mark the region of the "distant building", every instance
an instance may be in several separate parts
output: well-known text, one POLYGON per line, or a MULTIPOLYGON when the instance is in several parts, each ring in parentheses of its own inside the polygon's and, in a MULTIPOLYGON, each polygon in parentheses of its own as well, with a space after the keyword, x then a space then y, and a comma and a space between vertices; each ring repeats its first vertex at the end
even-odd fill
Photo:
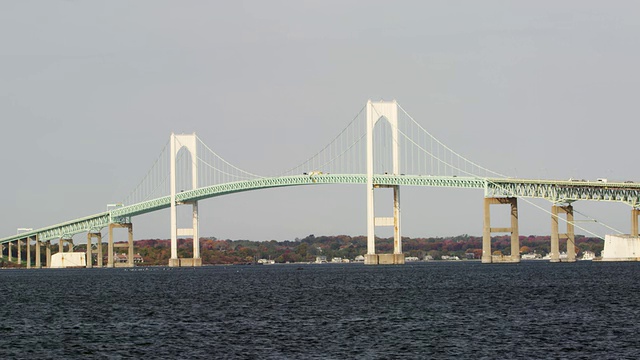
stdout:
POLYGON ((134 256, 134 263, 143 263, 144 261, 143 257, 138 253, 137 252, 134 256))
POLYGON ((405 262, 408 262, 419 261, 419 258, 417 257, 406 257, 405 260, 405 262))
POLYGON ((128 256, 124 253, 120 253, 122 254, 114 254, 114 262, 117 263, 127 263, 128 261, 128 256))
POLYGON ((364 262, 365 259, 363 255, 359 255, 355 257, 354 261, 357 262, 364 262))
POLYGON ((595 258, 596 257, 594 252, 586 250, 583 254, 583 256, 579 259, 582 260, 594 260, 595 258))
POLYGON ((539 254, 533 253, 527 253, 529 254, 525 254, 521 255, 521 260, 535 260, 540 259, 543 257, 539 254))
POLYGON ((323 263, 327 263, 327 260, 326 256, 317 256, 316 259, 315 263, 319 263, 317 264, 323 263))
MULTIPOLYGON (((128 255, 125 253, 114 253, 114 263, 128 263, 128 255)), ((133 258, 134 265, 135 264, 145 263, 144 262, 144 258, 138 253, 136 253, 133 258)), ((102 261, 108 261, 108 256, 104 256, 102 261)))

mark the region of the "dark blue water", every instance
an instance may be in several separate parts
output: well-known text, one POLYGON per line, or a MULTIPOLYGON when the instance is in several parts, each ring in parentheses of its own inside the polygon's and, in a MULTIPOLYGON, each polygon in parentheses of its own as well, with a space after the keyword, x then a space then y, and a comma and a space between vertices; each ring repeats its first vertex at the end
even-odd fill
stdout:
POLYGON ((483 265, 477 262, 434 262, 401 266, 321 265, 225 266, 193 269, 147 268, 125 269, 0 270, 0 359, 122 359, 126 358, 171 359, 387 359, 395 358, 530 359, 640 359, 640 263, 596 263, 554 264, 532 261, 509 265, 483 265))

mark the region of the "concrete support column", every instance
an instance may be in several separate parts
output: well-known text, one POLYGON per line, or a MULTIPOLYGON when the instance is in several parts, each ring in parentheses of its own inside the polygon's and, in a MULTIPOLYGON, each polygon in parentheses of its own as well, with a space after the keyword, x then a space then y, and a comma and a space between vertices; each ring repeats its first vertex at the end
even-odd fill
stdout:
POLYGON ((492 261, 491 234, 490 219, 490 205, 492 202, 492 198, 484 198, 483 223, 483 236, 482 259, 482 263, 491 263, 492 261))
POLYGON ((101 233, 98 233, 97 236, 98 241, 97 246, 97 266, 100 268, 104 267, 103 266, 103 254, 102 241, 102 237, 101 233))
POLYGON ((639 225, 638 219, 640 215, 640 209, 638 208, 633 208, 631 212, 631 225, 632 223, 631 230, 631 236, 635 236, 635 237, 639 236, 639 225))
POLYGON ((22 242, 21 240, 17 240, 17 254, 18 264, 22 265, 21 264, 22 260, 21 252, 21 248, 22 242))
POLYGON ((131 222, 128 227, 128 265, 131 267, 135 266, 134 265, 134 249, 133 234, 133 230, 131 222))
POLYGON ((552 212, 551 223, 552 228, 551 231, 551 236, 550 257, 550 262, 560 262, 559 255, 559 242, 558 219, 558 206, 553 205, 551 211, 552 212))
POLYGON ((93 267, 92 254, 92 233, 87 233, 86 255, 86 268, 91 268, 93 267))
POLYGON ((30 269, 31 267, 31 238, 27 238, 26 241, 26 248, 27 264, 27 268, 30 269))
POLYGON ((113 268, 114 266, 114 254, 113 233, 113 229, 115 224, 111 223, 110 225, 109 223, 108 236, 108 254, 107 267, 109 268, 113 268))
POLYGON ((47 268, 51 268, 51 255, 52 257, 51 248, 51 241, 49 240, 47 241, 46 242, 46 266, 47 268))
POLYGON ((8 251, 8 261, 11 262, 12 260, 12 242, 8 242, 8 247, 7 245, 8 251))
POLYGON ((520 262, 520 252, 519 236, 518 215, 517 198, 511 198, 510 202, 511 208, 510 214, 511 220, 511 262, 520 262))
POLYGON ((575 240, 574 221, 573 208, 570 204, 564 209, 566 214, 567 220, 567 231, 566 235, 567 241, 567 262, 576 262, 575 240))
POLYGON ((35 240, 36 244, 36 248, 35 255, 36 256, 35 267, 39 269, 42 267, 41 264, 41 243, 37 235, 36 236, 35 240))
POLYGON ((63 252, 73 252, 73 240, 71 239, 60 238, 59 241, 59 252, 63 253, 63 252), (65 246, 67 247, 66 251, 65 250, 65 246))
POLYGON ((483 249, 482 262, 484 263, 499 262, 520 262, 519 245, 518 213, 517 204, 517 198, 513 197, 509 197, 505 198, 484 198, 484 205, 483 238, 483 249), (494 261, 491 251, 491 233, 496 232, 511 232, 511 254, 509 258, 504 257, 500 260, 494 261), (507 228, 491 228, 490 205, 492 204, 509 204, 511 208, 510 215, 510 219, 511 227, 507 228))

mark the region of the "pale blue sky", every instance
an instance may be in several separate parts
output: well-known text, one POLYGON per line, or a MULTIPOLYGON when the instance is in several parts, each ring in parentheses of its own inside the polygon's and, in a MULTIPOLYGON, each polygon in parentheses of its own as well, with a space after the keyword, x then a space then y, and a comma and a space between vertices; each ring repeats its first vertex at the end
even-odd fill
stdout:
MULTIPOLYGON (((106 210, 106 205, 123 199, 152 165, 171 132, 196 132, 208 145, 235 165, 260 175, 287 169, 325 146, 357 113, 368 99, 396 99, 417 121, 453 149, 488 168, 514 176, 534 178, 606 178, 640 181, 636 150, 640 51, 640 5, 634 1, 268 1, 1 1, 0 6, 0 111, 4 136, 0 144, 5 202, 1 209, 0 238, 15 233, 17 227, 41 227, 106 210)), ((250 240, 291 239, 312 234, 365 234, 365 188, 352 185, 263 190, 201 202, 201 235, 250 240)), ((482 191, 403 188, 403 236, 482 235, 482 191)), ((575 207, 626 233, 630 229, 627 205, 578 202, 575 207)), ((134 218, 135 238, 169 238, 169 214, 165 211, 134 218)), ((549 215, 521 202, 521 234, 549 234, 549 215)), ((601 235, 612 231, 594 228, 601 235)))

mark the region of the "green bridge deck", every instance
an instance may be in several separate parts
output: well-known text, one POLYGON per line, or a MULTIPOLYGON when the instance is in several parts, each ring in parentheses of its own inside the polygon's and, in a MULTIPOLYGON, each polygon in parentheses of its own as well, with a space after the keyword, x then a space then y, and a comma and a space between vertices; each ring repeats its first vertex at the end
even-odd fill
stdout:
MULTIPOLYGON (((374 175, 373 182, 378 185, 421 186, 434 187, 473 188, 484 189, 484 197, 517 197, 540 198, 556 203, 567 203, 580 200, 595 201, 624 202, 634 208, 640 207, 640 184, 634 183, 574 181, 534 180, 523 179, 411 175, 374 175)), ((170 207, 170 195, 121 207, 108 211, 50 226, 25 232, 0 239, 0 244, 37 236, 42 241, 64 238, 69 238, 77 233, 97 232, 111 223, 129 222, 131 217, 170 207)), ((184 203, 240 192, 279 187, 328 184, 366 184, 367 180, 365 174, 318 174, 259 178, 251 180, 220 184, 177 193, 176 201, 184 203)))

